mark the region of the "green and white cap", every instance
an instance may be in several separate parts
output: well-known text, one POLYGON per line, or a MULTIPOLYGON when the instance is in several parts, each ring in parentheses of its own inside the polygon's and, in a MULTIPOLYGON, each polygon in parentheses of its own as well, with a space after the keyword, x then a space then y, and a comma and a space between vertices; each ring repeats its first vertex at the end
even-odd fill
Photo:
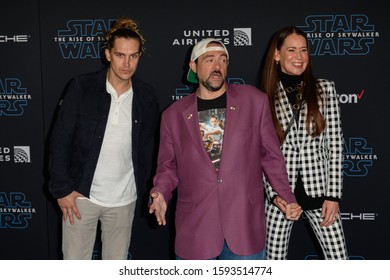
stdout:
MULTIPOLYGON (((207 38, 200 41, 194 46, 192 51, 190 60, 195 62, 198 58, 198 57, 207 52, 212 51, 224 51, 226 54, 228 59, 229 59, 229 55, 226 46, 220 41, 214 38, 207 38), (220 44, 220 46, 208 46, 209 44, 214 42, 220 44)), ((190 68, 187 75, 187 80, 192 83, 198 83, 197 75, 190 68)))

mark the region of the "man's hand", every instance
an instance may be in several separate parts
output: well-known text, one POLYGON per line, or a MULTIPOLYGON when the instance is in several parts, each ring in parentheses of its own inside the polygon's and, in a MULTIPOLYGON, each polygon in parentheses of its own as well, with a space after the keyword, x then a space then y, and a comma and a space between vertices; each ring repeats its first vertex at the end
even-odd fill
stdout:
POLYGON ((63 216, 63 220, 66 221, 67 217, 69 217, 70 224, 74 224, 74 214, 80 221, 81 217, 77 207, 76 202, 77 197, 81 197, 84 196, 74 190, 72 193, 65 197, 58 199, 58 204, 62 212, 63 216))
POLYGON ((299 204, 295 203, 291 203, 286 205, 286 212, 285 214, 287 219, 290 220, 298 220, 303 212, 303 211, 299 204))
POLYGON ((154 213, 156 217, 157 221, 159 225, 166 225, 166 219, 165 217, 167 206, 166 202, 163 195, 159 192, 155 192, 151 194, 151 196, 152 202, 149 207, 149 212, 150 214, 154 213))
POLYGON ((274 200, 273 201, 274 204, 284 213, 286 213, 286 208, 287 202, 279 196, 276 196, 274 200))
POLYGON ((287 202, 279 196, 276 196, 273 202, 285 215, 287 219, 292 220, 298 220, 303 212, 299 204, 295 203, 287 204, 287 202))

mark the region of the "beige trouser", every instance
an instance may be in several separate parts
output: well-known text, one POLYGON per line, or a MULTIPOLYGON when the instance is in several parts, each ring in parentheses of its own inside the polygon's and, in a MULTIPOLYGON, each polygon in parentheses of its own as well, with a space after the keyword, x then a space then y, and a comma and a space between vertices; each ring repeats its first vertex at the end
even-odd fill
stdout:
POLYGON ((69 223, 69 219, 63 222, 63 232, 62 242, 63 258, 66 260, 91 260, 93 252, 96 237, 98 221, 101 221, 102 257, 103 260, 126 260, 128 257, 128 252, 130 244, 132 225, 134 217, 135 206, 136 202, 120 207, 105 207, 94 204, 87 199, 76 199, 78 209, 81 215, 81 221, 75 217, 73 226, 69 223))

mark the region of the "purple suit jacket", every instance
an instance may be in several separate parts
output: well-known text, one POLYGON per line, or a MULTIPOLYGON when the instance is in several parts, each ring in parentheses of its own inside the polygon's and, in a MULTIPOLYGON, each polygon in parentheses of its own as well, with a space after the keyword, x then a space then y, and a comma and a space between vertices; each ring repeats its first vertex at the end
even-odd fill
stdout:
POLYGON ((267 96, 256 88, 249 85, 228 85, 227 90, 226 124, 224 134, 222 153, 218 173, 214 168, 202 142, 199 126, 197 106, 197 94, 192 94, 174 103, 163 112, 161 121, 159 154, 157 171, 154 180, 154 187, 151 192, 157 191, 163 194, 166 201, 171 199, 173 191, 176 187, 178 196, 175 217, 176 234, 175 253, 183 259, 207 259, 219 256, 225 239, 232 252, 239 255, 251 255, 265 247, 265 223, 263 174, 267 177, 276 192, 289 203, 296 201, 289 185, 285 164, 273 124, 267 96))

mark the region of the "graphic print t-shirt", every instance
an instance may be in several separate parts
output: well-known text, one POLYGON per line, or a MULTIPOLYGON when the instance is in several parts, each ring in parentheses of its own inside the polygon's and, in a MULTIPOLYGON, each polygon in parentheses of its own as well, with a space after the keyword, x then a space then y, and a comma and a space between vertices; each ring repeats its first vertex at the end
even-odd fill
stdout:
POLYGON ((225 112, 226 114, 226 92, 219 97, 215 99, 209 100, 205 100, 198 97, 198 108, 199 126, 202 138, 203 144, 216 170, 218 170, 222 151, 223 138, 224 134, 224 129, 226 125, 225 112))

